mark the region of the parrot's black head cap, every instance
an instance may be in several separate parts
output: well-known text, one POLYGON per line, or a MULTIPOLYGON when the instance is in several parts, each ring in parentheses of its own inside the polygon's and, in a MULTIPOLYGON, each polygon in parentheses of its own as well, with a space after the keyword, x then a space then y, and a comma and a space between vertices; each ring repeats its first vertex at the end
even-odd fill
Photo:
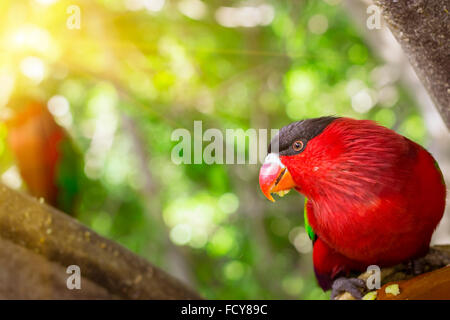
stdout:
POLYGON ((276 144, 280 145, 278 149, 280 155, 294 155, 303 151, 306 147, 308 141, 319 135, 327 126, 340 117, 332 116, 326 116, 324 117, 314 118, 297 121, 281 128, 278 135, 273 138, 268 148, 268 152, 276 152, 276 144), (302 150, 298 151, 293 150, 292 147, 293 143, 298 140, 302 141, 304 146, 302 150))

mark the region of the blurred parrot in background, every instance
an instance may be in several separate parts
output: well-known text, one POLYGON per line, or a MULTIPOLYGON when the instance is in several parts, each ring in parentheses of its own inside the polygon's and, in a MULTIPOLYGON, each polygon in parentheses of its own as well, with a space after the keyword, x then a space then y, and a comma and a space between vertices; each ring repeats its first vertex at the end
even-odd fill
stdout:
POLYGON ((283 127, 270 144, 267 157, 260 171, 259 181, 262 192, 269 200, 273 201, 272 193, 283 195, 293 188, 306 197, 305 210, 305 228, 313 242, 313 261, 316 277, 320 286, 325 290, 333 289, 332 298, 342 291, 348 291, 357 298, 361 298, 361 282, 357 285, 349 279, 342 278, 353 272, 365 271, 370 264, 386 267, 420 258, 428 252, 432 235, 444 213, 446 197, 446 188, 442 173, 432 155, 418 144, 372 121, 335 117, 322 117, 295 122, 283 127))
POLYGON ((8 129, 8 143, 15 157, 17 166, 30 194, 38 198, 44 198, 47 203, 73 216, 76 212, 77 199, 80 187, 79 181, 80 155, 74 147, 72 141, 64 129, 56 123, 53 117, 44 105, 39 102, 31 102, 21 109, 10 119, 6 122, 8 129))

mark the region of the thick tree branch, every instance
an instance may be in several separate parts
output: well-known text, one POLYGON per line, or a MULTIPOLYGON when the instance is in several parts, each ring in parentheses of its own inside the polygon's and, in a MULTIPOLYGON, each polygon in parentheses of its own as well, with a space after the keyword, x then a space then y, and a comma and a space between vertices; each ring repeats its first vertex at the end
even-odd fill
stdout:
POLYGON ((132 299, 200 299, 198 295, 173 278, 123 247, 100 236, 68 216, 23 194, 11 190, 0 184, 0 276, 0 298, 28 298, 41 299, 64 298, 109 298, 132 299), (66 285, 66 268, 70 265, 77 265, 81 268, 82 284, 81 290, 67 290, 66 285), (7 290, 15 286, 16 290, 7 290))

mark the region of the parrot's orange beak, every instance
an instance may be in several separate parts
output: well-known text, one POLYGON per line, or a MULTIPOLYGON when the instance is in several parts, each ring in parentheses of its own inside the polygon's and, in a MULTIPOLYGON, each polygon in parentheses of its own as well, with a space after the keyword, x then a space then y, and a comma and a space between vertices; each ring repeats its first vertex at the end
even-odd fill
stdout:
POLYGON ((260 187, 263 193, 269 200, 273 202, 275 201, 271 194, 276 192, 279 196, 283 196, 296 186, 295 182, 294 182, 290 173, 287 169, 281 162, 278 155, 274 153, 270 153, 266 158, 264 163, 260 170, 259 179, 260 187))

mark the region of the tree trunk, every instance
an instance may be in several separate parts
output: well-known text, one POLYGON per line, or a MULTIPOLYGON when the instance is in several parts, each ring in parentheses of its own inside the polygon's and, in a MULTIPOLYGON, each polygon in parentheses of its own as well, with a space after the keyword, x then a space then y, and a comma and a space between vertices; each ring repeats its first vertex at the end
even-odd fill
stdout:
POLYGON ((425 86, 448 128, 450 129, 450 12, 450 7, 448 1, 444 0, 404 0, 400 1, 386 0, 375 0, 375 3, 381 8, 384 17, 391 31, 401 45, 420 79, 425 86))

